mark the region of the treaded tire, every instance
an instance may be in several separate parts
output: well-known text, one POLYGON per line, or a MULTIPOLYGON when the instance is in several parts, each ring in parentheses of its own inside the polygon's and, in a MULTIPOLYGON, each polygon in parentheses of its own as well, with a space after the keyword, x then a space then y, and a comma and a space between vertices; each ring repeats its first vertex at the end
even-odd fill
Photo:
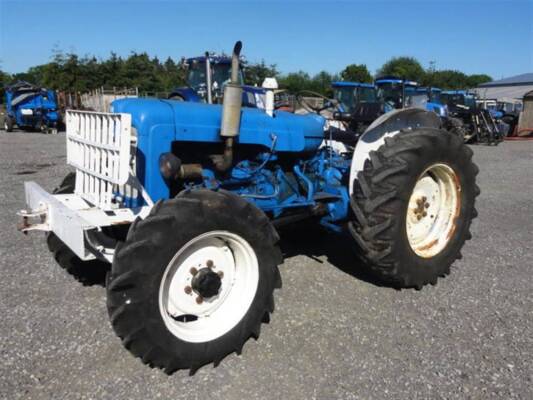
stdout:
POLYGON ((477 215, 474 205, 476 196, 481 192, 474 181, 479 169, 472 161, 473 151, 461 141, 459 137, 443 130, 421 128, 415 131, 402 133, 387 139, 379 149, 371 152, 369 158, 355 180, 351 203, 355 218, 348 226, 355 241, 358 253, 373 274, 386 283, 397 288, 413 287, 420 289, 428 283, 436 284, 438 277, 447 275, 453 262, 461 257, 460 251, 466 240, 472 238, 469 229, 472 221, 477 215), (435 163, 445 163, 453 169, 460 181, 460 209, 451 238, 443 249, 431 258, 420 257, 412 249, 407 238, 406 221, 409 199, 419 176, 426 168, 435 163))
POLYGON ((117 246, 111 272, 108 279, 107 292, 107 306, 112 326, 126 348, 146 364, 163 369, 168 375, 178 369, 190 369, 191 375, 203 365, 214 362, 215 366, 226 356, 234 351, 240 354, 243 344, 251 337, 259 338, 261 322, 268 320, 274 309, 273 290, 282 286, 278 266, 283 260, 277 244, 279 236, 263 212, 235 194, 224 191, 195 190, 191 192, 183 192, 174 199, 157 202, 146 219, 134 222, 130 228, 126 241, 117 246), (249 243, 256 255, 259 267, 259 284, 252 303, 242 319, 226 333, 210 341, 198 343, 187 342, 172 334, 164 323, 159 307, 159 291, 163 275, 171 259, 188 242, 202 234, 217 230, 224 230, 239 235, 249 243))
MULTIPOLYGON (((82 261, 70 248, 58 237, 53 232, 49 232, 46 238, 48 249, 52 252, 57 263, 78 281, 85 285, 104 284, 105 278, 110 265, 99 260, 82 261)), ((67 174, 58 187, 53 190, 52 194, 69 194, 74 192, 76 176, 74 172, 67 174)))
POLYGON ((14 123, 13 122, 12 118, 8 116, 6 116, 4 120, 4 128, 6 132, 13 132, 14 123))

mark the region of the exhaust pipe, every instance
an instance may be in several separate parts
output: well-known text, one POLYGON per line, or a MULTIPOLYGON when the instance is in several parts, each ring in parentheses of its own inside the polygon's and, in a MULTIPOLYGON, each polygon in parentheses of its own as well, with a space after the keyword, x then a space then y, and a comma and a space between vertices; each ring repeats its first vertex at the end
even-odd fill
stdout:
POLYGON ((238 41, 235 45, 233 50, 231 79, 230 83, 226 84, 224 89, 223 100, 221 136, 226 137, 234 137, 239 134, 240 122, 240 115, 242 104, 242 94, 243 90, 238 79, 239 75, 239 57, 242 46, 241 41, 238 41))
POLYGON ((222 172, 226 171, 231 167, 233 159, 233 149, 234 137, 239 135, 242 104, 242 96, 243 90, 239 81, 239 58, 242 47, 242 41, 237 41, 234 47, 232 57, 232 61, 231 82, 225 85, 224 89, 222 111, 222 119, 220 135, 225 139, 225 145, 224 154, 213 157, 214 164, 217 169, 222 172))
POLYGON ((206 63, 205 61, 206 69, 206 80, 207 100, 208 104, 212 104, 212 79, 211 70, 210 57, 209 52, 205 51, 206 63))

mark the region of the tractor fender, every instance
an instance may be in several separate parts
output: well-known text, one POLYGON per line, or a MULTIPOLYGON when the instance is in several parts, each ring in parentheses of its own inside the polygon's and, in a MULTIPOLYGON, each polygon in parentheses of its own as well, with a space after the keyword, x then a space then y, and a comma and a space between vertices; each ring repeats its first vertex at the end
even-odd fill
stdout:
POLYGON ((419 108, 408 108, 391 111, 385 114, 376 119, 365 131, 359 139, 356 145, 353 155, 350 171, 350 194, 353 194, 353 184, 359 172, 362 171, 366 160, 370 158, 370 152, 378 149, 384 142, 386 138, 394 136, 401 133, 406 133, 416 128, 423 127, 440 128, 442 123, 440 119, 434 112, 430 112, 419 108))

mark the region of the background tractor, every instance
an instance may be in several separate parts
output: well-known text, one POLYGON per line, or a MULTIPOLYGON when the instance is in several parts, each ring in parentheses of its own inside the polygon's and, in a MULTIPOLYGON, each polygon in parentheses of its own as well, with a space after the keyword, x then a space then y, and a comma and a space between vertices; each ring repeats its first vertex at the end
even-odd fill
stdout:
POLYGON ((375 84, 378 89, 378 96, 385 105, 387 111, 394 109, 399 109, 409 107, 414 107, 428 110, 433 112, 445 120, 448 116, 448 109, 442 102, 441 96, 442 90, 434 87, 421 87, 417 82, 403 79, 392 76, 387 76, 376 79, 375 84))
POLYGON ((376 87, 372 84, 355 82, 332 82, 333 97, 338 103, 338 112, 334 118, 347 122, 350 129, 355 132, 357 136, 361 135, 371 123, 377 119, 384 112, 382 103, 378 99, 376 87))
MULTIPOLYGON (((222 103, 225 84, 231 81, 232 58, 224 55, 218 55, 208 52, 203 56, 189 58, 184 60, 181 65, 186 71, 186 80, 187 86, 174 89, 169 95, 169 99, 193 102, 203 102, 211 104, 218 104, 222 103)), ((239 58, 239 71, 237 76, 238 82, 243 87, 243 96, 242 101, 244 106, 264 108, 264 97, 266 92, 264 88, 244 85, 244 78, 242 70, 242 62, 239 58)))
POLYGON ((476 104, 476 95, 463 90, 456 90, 452 91, 446 91, 442 93, 442 100, 448 107, 451 116, 456 121, 454 129, 468 143, 486 143, 490 145, 496 145, 503 140, 503 135, 499 127, 490 111, 482 108, 476 104))
POLYGON ((98 260, 111 264, 106 284, 108 310, 112 326, 126 348, 146 364, 162 368, 168 373, 184 368, 192 372, 208 363, 218 364, 228 353, 239 352, 250 337, 258 338, 262 322, 267 322, 274 309, 274 289, 282 287, 278 266, 283 260, 279 245, 278 228, 308 220, 331 232, 352 237, 353 269, 363 266, 392 287, 420 289, 447 274, 470 235, 470 223, 476 215, 474 203, 479 191, 475 179, 478 169, 472 161, 472 152, 459 138, 441 129, 437 115, 420 109, 396 110, 380 117, 360 136, 351 154, 340 154, 326 144, 333 133, 324 130, 325 119, 317 114, 300 115, 272 109, 274 96, 266 96, 266 109, 243 107, 239 68, 240 41, 234 47, 230 82, 224 85, 223 104, 151 99, 116 99, 110 113, 67 112, 67 162, 75 169, 51 195, 34 182, 25 182, 28 209, 21 212, 20 230, 37 230, 48 232, 48 247, 65 268, 98 260))
POLYGON ((8 132, 12 132, 15 126, 21 129, 28 130, 39 130, 45 133, 57 133, 59 121, 59 116, 57 108, 56 96, 54 91, 42 88, 23 81, 20 81, 12 85, 7 86, 5 90, 6 102, 6 113, 4 121, 4 129, 8 132))

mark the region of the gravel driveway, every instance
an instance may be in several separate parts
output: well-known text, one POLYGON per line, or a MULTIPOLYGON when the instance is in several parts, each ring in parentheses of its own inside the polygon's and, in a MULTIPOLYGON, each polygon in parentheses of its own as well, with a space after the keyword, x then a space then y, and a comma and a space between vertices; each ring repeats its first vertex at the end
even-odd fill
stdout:
POLYGON ((0 133, 0 226, 0 322, 0 399, 324 399, 533 398, 533 142, 506 142, 497 147, 473 146, 480 172, 479 183, 482 193, 478 200, 479 218, 473 223, 473 239, 464 248, 462 261, 456 263, 450 276, 420 291, 385 288, 364 274, 350 253, 350 241, 311 231, 302 238, 287 233, 283 239, 286 262, 282 265, 283 289, 276 293, 276 310, 270 324, 264 325, 259 341, 248 341, 241 356, 230 355, 216 368, 207 365, 190 378, 185 370, 170 376, 142 364, 121 346, 107 319, 103 281, 96 275, 92 285, 84 286, 58 267, 48 252, 42 234, 34 233, 26 237, 16 231, 16 211, 24 207, 23 180, 35 180, 50 191, 66 173, 64 137, 16 132, 8 134, 0 133))

